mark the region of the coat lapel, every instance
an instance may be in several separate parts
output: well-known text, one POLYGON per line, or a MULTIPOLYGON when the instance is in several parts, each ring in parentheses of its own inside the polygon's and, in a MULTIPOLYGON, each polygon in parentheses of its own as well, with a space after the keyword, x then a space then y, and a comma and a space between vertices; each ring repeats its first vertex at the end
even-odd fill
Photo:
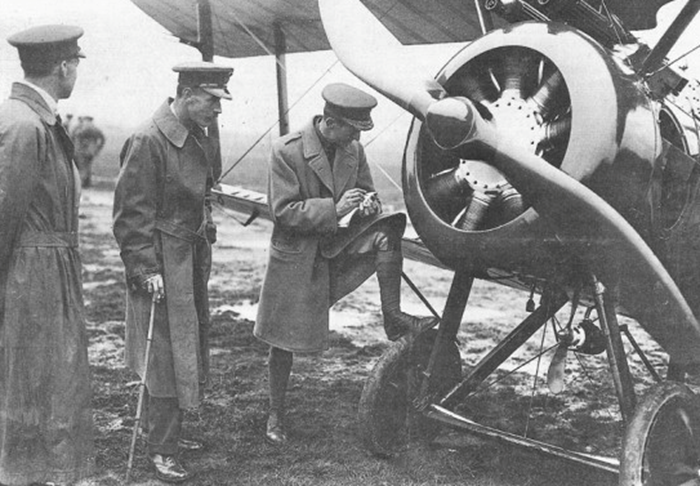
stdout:
POLYGON ((179 149, 183 147, 189 134, 187 129, 172 112, 170 105, 173 101, 173 98, 168 98, 158 109, 153 116, 153 119, 156 125, 163 134, 170 142, 172 144, 179 149))
POLYGON ((313 121, 305 127, 302 132, 302 141, 304 153, 304 157, 308 160, 308 165, 327 189, 333 194, 335 199, 334 175, 329 162, 314 127, 314 121, 313 121))
POLYGON ((64 151, 68 160, 73 161, 74 151, 74 147, 72 142, 62 125, 58 123, 58 119, 41 95, 31 87, 23 83, 13 83, 10 98, 16 99, 22 101, 30 107, 56 135, 56 137, 64 151))
POLYGON ((358 159, 354 152, 351 150, 351 146, 336 149, 333 174, 333 182, 337 192, 340 195, 345 192, 347 183, 357 171, 358 163, 358 159))

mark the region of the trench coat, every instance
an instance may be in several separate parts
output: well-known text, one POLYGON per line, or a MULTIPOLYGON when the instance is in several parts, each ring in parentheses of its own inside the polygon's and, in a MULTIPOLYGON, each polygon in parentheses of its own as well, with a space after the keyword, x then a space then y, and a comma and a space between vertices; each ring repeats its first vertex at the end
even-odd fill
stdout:
POLYGON ((207 240, 205 228, 213 226, 209 202, 213 180, 213 167, 218 155, 218 143, 208 137, 195 137, 176 117, 169 106, 172 100, 168 99, 142 127, 126 141, 120 155, 121 167, 116 186, 113 211, 113 231, 119 245, 127 279, 126 364, 143 378, 151 297, 140 285, 146 277, 158 273, 164 276, 165 302, 156 305, 153 341, 146 385, 152 397, 177 397, 181 408, 191 408, 199 404, 202 384, 206 381, 208 369, 208 339, 209 315, 207 286, 211 267, 211 243, 207 240))
POLYGON ((92 474, 94 467, 90 377, 82 296, 81 263, 78 248, 79 177, 72 159, 72 143, 41 95, 29 86, 15 82, 8 100, 0 106, 0 482, 11 485, 45 481, 74 482, 92 474))
POLYGON ((332 169, 315 128, 316 117, 300 131, 282 137, 274 142, 269 163, 268 186, 268 202, 274 225, 269 248, 269 259, 261 291, 254 333, 257 338, 273 346, 292 352, 315 352, 328 348, 329 307, 338 300, 353 291, 377 269, 373 253, 351 256, 341 251, 355 239, 379 221, 387 220, 399 226, 402 233, 406 217, 401 214, 382 214, 352 222, 349 228, 339 229, 335 205, 344 193, 353 188, 375 191, 363 146, 357 141, 336 149, 332 169))

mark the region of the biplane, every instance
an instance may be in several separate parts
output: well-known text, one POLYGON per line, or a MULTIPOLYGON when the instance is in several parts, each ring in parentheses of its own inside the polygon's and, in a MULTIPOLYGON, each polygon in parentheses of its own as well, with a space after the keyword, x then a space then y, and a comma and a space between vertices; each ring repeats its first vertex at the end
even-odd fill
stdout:
MULTIPOLYGON (((131 0, 184 42, 199 48, 205 57, 274 54, 283 68, 285 53, 333 48, 340 61, 361 80, 414 116, 406 141, 402 172, 404 202, 419 239, 404 241, 407 256, 454 271, 438 330, 391 346, 375 366, 361 397, 359 417, 364 442, 376 455, 393 455, 416 430, 429 435, 435 422, 618 474, 620 485, 700 485, 700 402, 685 378, 700 373, 700 192, 698 82, 688 78, 669 54, 700 9, 700 0, 688 0, 655 46, 649 46, 634 32, 655 26, 657 11, 669 0, 321 0, 317 3, 301 0, 131 0), (554 393, 563 389, 567 354, 605 354, 622 423, 622 444, 616 458, 568 449, 477 422, 463 404, 527 341, 551 322, 555 341, 546 382, 554 393), (510 330, 503 340, 465 371, 456 341, 475 278, 502 283, 530 292, 529 315, 510 330), (436 75, 413 71, 409 44, 465 42, 436 75), (631 317, 668 354, 661 367, 648 358, 619 316, 631 317), (625 343, 631 348, 651 383, 641 394, 625 343)), ((222 205, 251 215, 269 217, 264 196, 222 184, 216 195, 222 205)), ((283 69, 278 69, 280 129, 286 131, 286 92, 283 69)))

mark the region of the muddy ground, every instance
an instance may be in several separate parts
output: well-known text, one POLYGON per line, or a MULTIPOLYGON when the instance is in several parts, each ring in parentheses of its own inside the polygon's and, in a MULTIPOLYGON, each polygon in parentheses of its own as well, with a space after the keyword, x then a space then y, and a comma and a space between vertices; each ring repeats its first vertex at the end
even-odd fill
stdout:
MULTIPOLYGON (((357 407, 367 375, 388 345, 381 329, 377 283, 373 278, 334 307, 331 319, 332 345, 324 354, 295 357, 289 396, 289 445, 278 449, 262 440, 267 408, 266 348, 251 335, 256 301, 263 275, 270 224, 262 221, 243 229, 230 215, 218 209, 219 234, 210 288, 213 321, 210 387, 200 409, 186 413, 185 435, 206 441, 207 451, 187 454, 182 461, 198 475, 189 484, 206 485, 574 485, 616 485, 616 476, 451 431, 442 431, 433 443, 414 442, 402 453, 390 459, 375 458, 362 447, 356 420, 357 407)), ((124 287, 121 262, 110 230, 111 190, 104 188, 85 190, 82 201, 81 248, 84 265, 84 289, 90 339, 89 350, 93 379, 98 475, 83 485, 122 485, 138 394, 137 377, 123 367, 124 287)), ((502 380, 461 407, 465 414, 499 427, 565 447, 598 454, 616 455, 618 449, 620 421, 603 357, 569 358, 566 391, 557 397, 548 392, 542 378, 552 354, 531 362, 514 374, 496 373, 502 380)), ((472 365, 525 316, 526 293, 481 282, 474 288, 463 323, 459 344, 465 369, 472 365)), ((441 310, 452 276, 450 272, 407 261, 405 270, 436 308, 441 310)), ((136 485, 158 484, 146 462, 143 444, 139 442, 132 479, 136 485)), ((538 333, 507 366, 515 368, 541 347, 542 336, 538 333)), ((419 300, 404 288, 405 307, 411 312, 428 313, 419 300)), ((663 364, 664 356, 641 336, 655 364, 663 364)), ((649 378, 639 378, 637 387, 647 386, 649 378)), ((544 346, 552 345, 551 336, 545 337, 544 346)), ((634 359, 632 365, 636 372, 641 367, 634 359)))

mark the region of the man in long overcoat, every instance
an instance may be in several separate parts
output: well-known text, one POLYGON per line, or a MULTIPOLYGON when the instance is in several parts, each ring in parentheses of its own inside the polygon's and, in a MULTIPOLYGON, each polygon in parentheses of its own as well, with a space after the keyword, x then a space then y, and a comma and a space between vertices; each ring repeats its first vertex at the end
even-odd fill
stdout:
POLYGON ((79 177, 72 159, 72 144, 57 115, 57 101, 71 96, 77 75, 77 67, 82 54, 76 40, 84 33, 79 27, 50 25, 35 27, 12 36, 7 40, 18 49, 25 79, 13 84, 9 100, 0 105, 0 482, 9 485, 44 484, 71 484, 93 474, 94 462, 90 379, 82 295, 81 264, 78 248, 79 177))
POLYGON ((115 192, 113 230, 121 250, 127 281, 126 359, 129 366, 143 377, 148 326, 152 297, 156 298, 154 333, 146 383, 147 406, 146 423, 149 458, 159 479, 172 482, 184 481, 192 475, 180 463, 178 451, 202 448, 201 442, 180 438, 183 410, 197 406, 208 369, 208 333, 209 317, 207 284, 211 267, 211 245, 216 237, 209 199, 219 163, 219 142, 206 134, 208 128, 214 124, 221 109, 221 98, 232 99, 225 85, 234 70, 211 63, 196 62, 177 65, 173 69, 179 74, 176 98, 167 100, 143 126, 126 141, 121 153, 121 168, 115 192))
POLYGON ((382 214, 363 147, 359 142, 360 132, 373 128, 370 112, 377 102, 374 97, 348 85, 339 83, 326 86, 321 94, 326 102, 323 116, 317 116, 305 127, 274 142, 270 161, 268 198, 274 223, 267 270, 262 289, 254 335, 270 345, 269 370, 270 406, 266 435, 268 441, 278 444, 287 440, 283 422, 285 394, 293 359, 293 353, 320 351, 326 349, 329 322, 328 309, 335 302, 355 289, 376 271, 379 283, 385 333, 391 341, 410 333, 417 333, 435 325, 438 321, 432 317, 420 318, 403 313, 400 308, 400 290, 402 261, 401 240, 405 225, 404 214, 382 214), (349 218, 349 224, 345 228, 344 221, 349 218))

